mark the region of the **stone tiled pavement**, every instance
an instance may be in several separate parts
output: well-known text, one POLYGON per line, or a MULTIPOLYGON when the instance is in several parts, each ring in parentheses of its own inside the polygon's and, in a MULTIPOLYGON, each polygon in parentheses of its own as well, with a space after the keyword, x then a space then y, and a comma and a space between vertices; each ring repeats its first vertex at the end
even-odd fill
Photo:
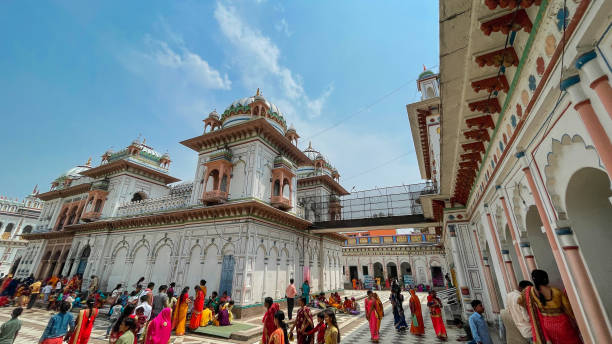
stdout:
MULTIPOLYGON (((22 321, 22 327, 14 344, 33 344, 37 343, 49 319, 53 313, 40 309, 34 308, 30 310, 25 310, 20 318, 22 321)), ((200 336, 186 335, 181 337, 172 336, 170 343, 175 344, 194 344, 198 343, 211 344, 223 344, 232 343, 232 341, 226 340, 208 338, 200 336)), ((108 343, 108 340, 104 338, 109 322, 104 314, 100 314, 94 324, 94 328, 89 343, 96 344, 108 343)), ((0 308, 0 324, 10 319, 10 314, 13 308, 11 307, 0 308)))
MULTIPOLYGON (((420 295, 423 305, 426 334, 422 337, 413 336, 409 332, 403 333, 397 333, 394 328, 392 311, 387 301, 390 293, 382 291, 378 293, 385 304, 385 314, 381 328, 381 343, 421 343, 425 344, 442 342, 436 338, 424 301, 427 295, 420 295)), ((25 310, 21 317, 23 325, 15 344, 32 344, 37 343, 50 317, 54 313, 44 310, 35 308, 31 310, 25 310)), ((370 337, 368 325, 363 314, 363 300, 359 302, 362 313, 356 316, 343 314, 338 314, 337 318, 341 331, 343 343, 357 344, 362 343, 370 343, 370 337)), ((170 343, 175 344, 193 344, 197 343, 214 344, 236 343, 236 341, 197 336, 189 334, 181 337, 172 336, 170 343)), ((105 314, 100 314, 96 320, 89 343, 96 344, 108 343, 104 336, 109 323, 105 314)), ((448 342, 455 342, 458 337, 464 334, 463 330, 447 325, 448 342)), ((9 320, 12 307, 0 308, 0 324, 9 320)), ((253 344, 259 342, 259 338, 254 338, 242 344, 253 344)), ((261 319, 249 319, 249 322, 260 324, 261 319)), ((404 308, 408 310, 406 301, 404 308)), ((497 339, 495 343, 501 343, 497 339)))

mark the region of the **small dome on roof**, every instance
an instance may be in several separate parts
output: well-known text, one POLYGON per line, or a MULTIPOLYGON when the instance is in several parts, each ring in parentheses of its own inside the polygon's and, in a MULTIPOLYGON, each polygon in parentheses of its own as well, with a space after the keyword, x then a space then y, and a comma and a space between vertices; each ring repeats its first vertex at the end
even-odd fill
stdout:
POLYGON ((140 143, 138 139, 134 139, 132 142, 133 145, 139 145, 140 143))
POLYGON ((59 176, 58 179, 63 178, 68 178, 73 179, 82 177, 80 173, 89 169, 91 167, 87 166, 77 166, 68 170, 59 176))
POLYGON ((210 114, 209 112, 209 117, 217 118, 217 119, 219 118, 219 114, 215 111, 217 110, 213 110, 210 114))
POLYGON ((160 157, 163 159, 170 159, 170 157, 168 153, 167 152, 165 153, 160 157))
POLYGON ((419 80, 425 78, 429 76, 434 75, 434 73, 433 72, 429 70, 427 70, 423 71, 423 72, 419 74, 418 78, 419 80))
MULTIPOLYGON (((276 127, 280 132, 284 133, 287 129, 286 123, 284 117, 284 115, 275 104, 271 103, 262 96, 258 89, 257 94, 254 96, 238 99, 231 103, 230 106, 225 109, 221 117, 222 126, 224 127, 231 122, 232 125, 240 123, 251 118, 245 117, 246 116, 250 116, 250 104, 256 101, 262 101, 269 110, 265 115, 265 116, 269 123, 276 127)), ((265 114, 260 114, 258 115, 262 116, 265 114)))

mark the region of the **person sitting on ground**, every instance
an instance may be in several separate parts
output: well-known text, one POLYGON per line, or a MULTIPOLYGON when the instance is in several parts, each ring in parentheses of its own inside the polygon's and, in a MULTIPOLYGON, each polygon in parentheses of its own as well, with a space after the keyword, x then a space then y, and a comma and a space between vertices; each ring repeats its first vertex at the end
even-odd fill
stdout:
POLYGON ((231 298, 228 295, 227 291, 224 291, 221 298, 220 297, 220 302, 229 302, 231 298))
POLYGON ((343 305, 343 312, 345 313, 349 313, 349 312, 352 308, 352 301, 347 297, 346 296, 343 305))
POLYGON ((220 301, 218 295, 219 294, 215 291, 213 291, 211 296, 209 298, 206 303, 206 306, 212 305, 215 312, 216 314, 218 311, 218 306, 220 301))
POLYGON ((307 335, 312 337, 312 336, 316 334, 316 344, 324 344, 325 342, 325 338, 324 340, 325 335, 326 325, 324 319, 324 312, 322 311, 317 314, 317 320, 318 322, 316 326, 311 330, 306 333, 307 335))
POLYGON ((207 325, 212 325, 214 321, 214 309, 212 305, 209 305, 209 306, 203 309, 202 312, 202 318, 200 323, 200 327, 209 326, 207 325))
POLYGON ((230 324, 233 323, 233 315, 232 310, 234 306, 234 301, 232 300, 230 300, 228 304, 227 311, 228 309, 229 320, 230 324))
POLYGON ((225 302, 222 302, 219 306, 219 313, 217 314, 217 318, 219 326, 228 326, 231 324, 229 318, 229 313, 227 309, 227 305, 229 305, 225 302))
POLYGON ((323 292, 321 292, 316 298, 316 307, 323 309, 327 308, 328 307, 328 303, 323 292))
POLYGON ((339 310, 342 308, 342 304, 337 302, 336 298, 334 293, 330 293, 329 301, 328 302, 328 306, 331 307, 335 308, 339 310))

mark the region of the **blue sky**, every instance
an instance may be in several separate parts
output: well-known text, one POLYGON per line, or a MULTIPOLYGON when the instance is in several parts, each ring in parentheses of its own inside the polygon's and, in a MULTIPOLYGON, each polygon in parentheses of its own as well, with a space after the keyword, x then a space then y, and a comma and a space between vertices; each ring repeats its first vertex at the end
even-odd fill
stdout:
POLYGON ((46 192, 54 178, 75 165, 84 164, 90 156, 96 166, 107 148, 122 149, 141 134, 157 151, 169 153, 172 159, 171 174, 186 181, 194 179, 196 154, 177 142, 202 134, 202 119, 215 108, 220 113, 235 99, 253 95, 259 86, 266 98, 277 105, 301 136, 300 147, 305 148, 310 140, 339 170, 342 184, 349 190, 420 181, 405 105, 419 99, 415 81, 424 64, 438 70, 438 5, 436 1, 263 1, 103 1, 95 2, 73 1, 5 1, 0 4, 0 103, 3 163, 0 169, 0 194, 20 198, 30 192, 36 183, 46 192))

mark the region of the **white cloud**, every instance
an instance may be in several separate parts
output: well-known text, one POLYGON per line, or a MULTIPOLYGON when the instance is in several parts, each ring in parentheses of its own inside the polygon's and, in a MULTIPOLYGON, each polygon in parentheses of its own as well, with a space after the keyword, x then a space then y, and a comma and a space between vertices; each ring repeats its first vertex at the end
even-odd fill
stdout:
MULTIPOLYGON (((289 103, 298 110, 308 111, 310 116, 316 116, 320 115, 327 99, 333 91, 333 86, 328 87, 321 97, 312 100, 304 89, 301 76, 294 73, 280 62, 281 52, 277 45, 268 37, 256 28, 249 26, 245 19, 239 16, 235 8, 218 2, 214 15, 223 34, 233 46, 232 53, 236 63, 242 71, 242 78, 246 87, 255 89, 261 87, 266 93, 274 95, 274 100, 280 107, 282 103, 289 103)), ((281 106, 281 111, 288 113, 289 109, 281 106)))
POLYGON ((150 61, 160 67, 175 71, 181 74, 187 79, 203 87, 210 89, 220 89, 229 90, 231 87, 231 82, 226 74, 222 76, 220 72, 209 65, 202 57, 186 48, 183 42, 179 40, 175 41, 176 49, 172 49, 167 42, 153 38, 148 35, 144 39, 146 51, 140 53, 141 57, 150 61))
POLYGON ((274 27, 275 27, 276 30, 283 33, 288 37, 289 37, 294 33, 289 30, 288 24, 285 18, 282 18, 280 22, 276 23, 274 27))
POLYGON ((330 84, 320 97, 313 100, 308 99, 306 102, 306 106, 308 109, 312 117, 316 117, 320 115, 322 111, 324 104, 331 94, 333 92, 334 88, 333 84, 330 84))
POLYGON ((127 45, 119 46, 114 50, 117 58, 121 65, 135 77, 141 80, 144 88, 153 95, 149 104, 151 113, 163 117, 179 115, 192 123, 194 118, 202 117, 214 108, 215 100, 215 95, 214 91, 231 89, 232 83, 227 74, 221 72, 212 66, 204 57, 188 48, 181 36, 169 29, 161 17, 160 24, 164 29, 162 33, 157 36, 147 35, 139 42, 135 43, 131 42, 127 45))

